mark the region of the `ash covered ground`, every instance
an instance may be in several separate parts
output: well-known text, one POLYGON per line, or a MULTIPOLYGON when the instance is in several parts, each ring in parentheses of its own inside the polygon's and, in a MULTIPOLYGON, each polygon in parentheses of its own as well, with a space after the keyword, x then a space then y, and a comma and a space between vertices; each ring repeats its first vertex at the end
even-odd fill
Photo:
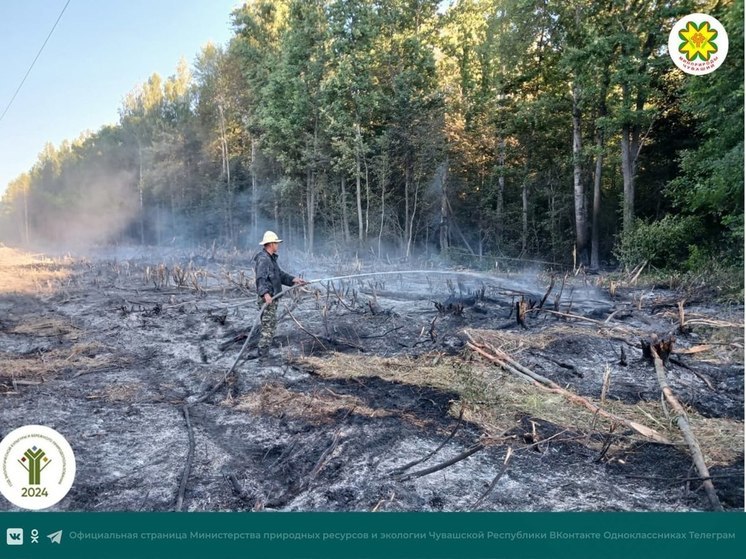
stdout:
MULTIPOLYGON (((672 416, 663 409, 653 365, 642 357, 639 338, 675 331, 680 323, 676 302, 685 299, 686 333, 678 332, 667 375, 669 384, 685 406, 724 508, 743 509, 743 306, 718 304, 709 298, 619 280, 613 287, 603 276, 558 275, 550 293, 548 273, 506 273, 432 269, 426 261, 409 272, 317 283, 282 298, 277 343, 268 362, 240 358, 233 374, 228 374, 257 315, 249 253, 126 250, 84 257, 31 258, 0 247, 0 437, 23 424, 45 424, 64 434, 76 453, 77 475, 71 492, 52 511, 466 511, 697 511, 710 509, 690 455, 672 416), (524 384, 468 348, 469 337, 488 339, 525 366, 576 393, 660 432, 671 444, 655 443, 617 424, 575 409, 577 405, 524 384), (523 329, 517 322, 515 305, 521 298, 534 302, 523 329)), ((327 261, 307 266, 292 255, 280 254, 283 269, 313 279, 394 270, 390 265, 327 261)), ((15 510, 2 500, 0 510, 15 510)))

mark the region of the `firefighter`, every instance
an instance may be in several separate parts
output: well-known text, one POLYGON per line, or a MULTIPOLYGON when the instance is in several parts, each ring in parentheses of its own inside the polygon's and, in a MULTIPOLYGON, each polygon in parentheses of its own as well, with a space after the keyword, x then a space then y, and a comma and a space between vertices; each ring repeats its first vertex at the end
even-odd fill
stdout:
POLYGON ((257 302, 260 309, 266 302, 267 306, 261 318, 260 338, 256 357, 266 358, 273 340, 277 325, 277 301, 272 298, 282 292, 283 286, 307 285, 306 281, 298 277, 294 277, 280 269, 277 262, 279 246, 282 242, 273 231, 266 231, 260 243, 264 248, 255 255, 253 260, 256 280, 257 302))

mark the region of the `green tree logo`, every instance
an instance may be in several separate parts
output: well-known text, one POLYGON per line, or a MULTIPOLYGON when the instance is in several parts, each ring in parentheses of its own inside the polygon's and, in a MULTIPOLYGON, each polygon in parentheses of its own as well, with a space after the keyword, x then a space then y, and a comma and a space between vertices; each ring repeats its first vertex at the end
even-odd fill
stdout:
POLYGON ((33 446, 32 448, 27 450, 19 462, 28 472, 29 480, 29 485, 41 485, 41 471, 52 462, 46 457, 46 453, 40 448, 33 446))

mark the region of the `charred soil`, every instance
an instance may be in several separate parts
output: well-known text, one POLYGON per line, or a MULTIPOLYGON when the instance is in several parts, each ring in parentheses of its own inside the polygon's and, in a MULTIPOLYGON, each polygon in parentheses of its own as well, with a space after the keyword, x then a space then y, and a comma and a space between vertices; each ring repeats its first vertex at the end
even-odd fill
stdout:
MULTIPOLYGON (((423 270, 367 276, 364 264, 322 263, 306 268, 306 277, 361 276, 297 288, 281 299, 277 343, 266 360, 238 357, 257 312, 248 254, 135 253, 83 258, 33 258, 2 247, 0 267, 0 438, 21 424, 47 424, 65 435, 76 453, 77 475, 71 492, 53 510, 76 511, 228 511, 251 510, 326 511, 696 511, 709 509, 700 478, 670 410, 664 406, 653 366, 641 353, 641 339, 674 333, 677 339, 667 366, 667 381, 685 408, 724 508, 743 509, 743 308, 714 303, 683 304, 683 320, 676 306, 687 294, 632 285, 611 291, 604 276, 557 276, 551 293, 548 273, 494 275, 460 270, 423 270), (668 442, 658 442, 556 394, 540 389, 470 348, 472 344, 509 355, 514 361, 618 417, 651 428, 668 442), (521 300, 526 316, 518 323, 521 300)), ((282 256, 284 269, 299 271, 304 263, 282 256)), ((0 510, 14 510, 2 500, 0 510)))

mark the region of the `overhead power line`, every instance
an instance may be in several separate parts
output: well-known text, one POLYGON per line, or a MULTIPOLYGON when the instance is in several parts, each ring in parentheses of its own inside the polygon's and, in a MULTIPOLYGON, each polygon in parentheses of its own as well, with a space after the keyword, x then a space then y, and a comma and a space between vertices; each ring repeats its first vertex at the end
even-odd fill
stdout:
POLYGON ((67 0, 58 17, 31 64, 5 109, 0 117, 0 122, 1 122, 13 103, 35 64, 45 47, 71 0, 67 0))

